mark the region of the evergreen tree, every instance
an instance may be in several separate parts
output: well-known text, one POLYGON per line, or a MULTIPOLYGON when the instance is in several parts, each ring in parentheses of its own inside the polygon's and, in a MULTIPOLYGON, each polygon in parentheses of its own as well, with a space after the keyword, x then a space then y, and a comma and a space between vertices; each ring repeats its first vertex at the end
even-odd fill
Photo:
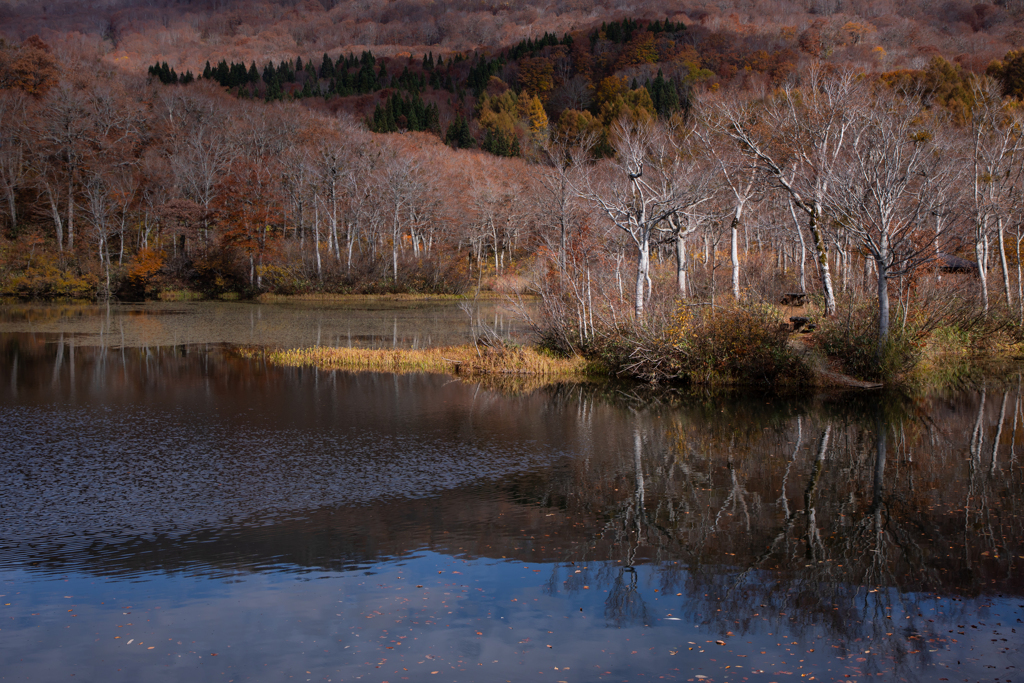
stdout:
POLYGON ((236 87, 244 84, 248 82, 248 73, 246 67, 241 63, 231 63, 229 71, 229 77, 227 83, 228 87, 236 87))
POLYGON ((295 64, 295 72, 299 72, 304 70, 304 66, 301 57, 298 57, 295 64))
POLYGON ((207 80, 211 78, 212 72, 211 66, 209 61, 207 61, 204 70, 202 74, 202 78, 207 80))
POLYGON ((375 89, 382 89, 388 86, 388 75, 385 62, 382 59, 380 63, 380 68, 375 81, 375 89))
POLYGON ((320 79, 329 80, 334 78, 334 63, 326 53, 324 53, 318 75, 320 79))
POLYGON ((663 72, 659 69, 656 79, 652 82, 645 83, 645 87, 650 95, 651 100, 654 105, 656 112, 659 116, 669 116, 679 109, 679 96, 675 83, 664 78, 663 72))
POLYGON ((518 143, 514 136, 510 136, 500 129, 488 129, 483 143, 481 147, 483 150, 495 155, 506 157, 516 156, 513 152, 513 140, 518 143))
POLYGON ((412 131, 419 131, 423 130, 421 121, 415 107, 411 107, 406 115, 408 129, 412 131))
POLYGON ((372 91, 376 82, 376 75, 371 64, 364 63, 361 68, 358 75, 357 88, 358 92, 363 93, 368 93, 372 91))
POLYGON ((260 75, 256 65, 255 61, 253 61, 250 66, 247 75, 247 79, 248 83, 254 84, 260 82, 260 75))
POLYGON ((456 119, 449 127, 445 139, 445 143, 456 148, 471 148, 475 147, 475 141, 470 132, 468 122, 461 115, 457 115, 456 119))
POLYGON ((274 73, 267 85, 266 98, 266 102, 283 99, 283 88, 279 77, 277 73, 274 73))
POLYGON ((222 59, 217 66, 214 75, 214 79, 223 86, 226 85, 230 76, 230 69, 226 61, 222 59))

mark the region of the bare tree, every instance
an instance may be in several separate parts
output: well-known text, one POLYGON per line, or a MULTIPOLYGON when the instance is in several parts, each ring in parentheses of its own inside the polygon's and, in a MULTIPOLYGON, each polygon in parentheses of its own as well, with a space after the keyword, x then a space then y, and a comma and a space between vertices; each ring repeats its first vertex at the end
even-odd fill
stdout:
POLYGON ((985 312, 989 309, 990 299, 988 284, 989 260, 989 240, 994 232, 997 237, 1001 270, 1007 306, 1012 305, 1005 245, 1005 233, 1012 206, 1013 189, 1020 184, 1022 171, 1021 155, 1024 150, 1024 135, 1020 114, 1004 103, 998 84, 987 78, 974 82, 973 93, 976 103, 971 116, 968 154, 973 175, 968 203, 974 229, 974 247, 985 312))
POLYGON ((392 276, 396 282, 398 278, 398 256, 404 232, 403 228, 408 212, 425 188, 421 178, 422 170, 417 158, 401 157, 394 153, 387 156, 379 177, 381 194, 380 199, 385 202, 389 212, 392 276))
POLYGON ((12 232, 18 228, 18 216, 16 196, 19 189, 25 182, 28 175, 27 152, 28 136, 25 128, 29 109, 28 97, 21 90, 1 90, 0 95, 0 189, 7 204, 7 212, 12 232))
POLYGON ((739 106, 722 100, 715 109, 713 122, 720 132, 732 139, 766 177, 791 198, 794 206, 805 214, 814 243, 825 302, 825 315, 834 315, 836 308, 825 230, 825 201, 829 194, 829 183, 835 176, 834 170, 844 150, 865 96, 863 87, 851 71, 827 77, 818 69, 811 69, 802 88, 788 87, 764 101, 739 106))
POLYGON ((47 198, 56 232, 59 252, 63 253, 65 246, 70 251, 74 249, 76 198, 81 168, 90 155, 95 138, 92 113, 85 95, 71 84, 62 83, 48 93, 42 108, 40 126, 35 133, 38 140, 42 143, 36 151, 35 162, 36 177, 47 198), (64 203, 62 216, 61 202, 64 203))
POLYGON ((887 342, 890 323, 889 278, 898 273, 907 273, 920 263, 933 257, 933 242, 928 226, 932 208, 942 188, 945 172, 940 155, 933 154, 932 134, 921 126, 922 107, 917 99, 881 94, 871 107, 863 110, 851 132, 847 153, 833 168, 834 177, 829 180, 829 191, 822 201, 836 221, 843 225, 872 257, 876 269, 879 312, 878 333, 878 354, 881 359, 887 342))
POLYGON ((693 162, 681 154, 678 142, 671 134, 657 123, 621 121, 615 124, 612 132, 617 159, 588 168, 583 167, 583 154, 577 155, 578 172, 575 176, 576 192, 609 219, 613 225, 628 236, 636 248, 637 258, 634 314, 642 319, 650 285, 650 253, 652 237, 666 218, 685 212, 695 204, 706 199, 700 192, 694 193, 690 183, 694 170, 693 162))
POLYGON ((724 147, 710 129, 699 129, 699 135, 705 151, 716 161, 729 194, 732 208, 729 222, 731 278, 732 290, 735 300, 739 301, 740 295, 739 231, 748 205, 755 195, 756 185, 759 177, 757 164, 748 157, 724 147))

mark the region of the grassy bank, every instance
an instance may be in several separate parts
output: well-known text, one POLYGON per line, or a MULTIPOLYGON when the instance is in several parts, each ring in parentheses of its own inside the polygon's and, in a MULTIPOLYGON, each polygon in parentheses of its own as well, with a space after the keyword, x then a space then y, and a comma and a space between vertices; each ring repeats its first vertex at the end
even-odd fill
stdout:
MULTIPOLYGON (((701 388, 756 387, 788 394, 823 388, 876 388, 883 385, 914 391, 971 385, 977 378, 1018 366, 1024 352, 1024 333, 1014 319, 999 311, 979 316, 971 302, 943 302, 941 307, 923 307, 894 326, 882 356, 878 352, 876 313, 870 305, 856 303, 840 308, 838 315, 824 319, 812 305, 800 310, 761 303, 715 306, 696 306, 676 301, 641 321, 594 325, 582 333, 576 328, 542 329, 542 345, 535 347, 477 344, 420 350, 317 347, 287 350, 250 349, 243 352, 247 357, 258 357, 273 365, 338 370, 404 373, 426 372, 443 373, 514 389, 536 388, 550 383, 588 381, 603 378, 625 379, 668 388, 701 388), (788 318, 797 313, 811 324, 796 332, 788 318), (558 340, 576 340, 570 347, 558 340)), ((405 295, 400 299, 417 300, 421 297, 405 295)))
POLYGON ((985 314, 974 301, 947 299, 923 304, 906 317, 898 307, 887 343, 879 355, 876 308, 865 302, 843 302, 837 315, 826 318, 812 305, 796 310, 764 303, 727 303, 710 307, 675 301, 650 312, 640 324, 630 320, 616 324, 599 323, 581 331, 568 316, 549 317, 543 336, 547 346, 562 352, 574 352, 599 361, 614 376, 653 384, 702 387, 747 386, 789 392, 811 387, 873 388, 883 385, 911 390, 969 385, 972 379, 1018 363, 1024 355, 1024 330, 1007 310, 994 309, 985 314), (789 317, 798 316, 809 322, 800 332, 794 330, 789 317))

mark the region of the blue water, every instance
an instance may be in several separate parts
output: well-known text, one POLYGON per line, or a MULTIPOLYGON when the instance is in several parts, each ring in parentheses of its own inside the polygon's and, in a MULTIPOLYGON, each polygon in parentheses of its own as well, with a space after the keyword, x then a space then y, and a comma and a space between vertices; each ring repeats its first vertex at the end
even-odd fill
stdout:
POLYGON ((1017 378, 987 384, 978 390, 908 402, 875 396, 725 397, 650 401, 615 389, 562 386, 508 392, 436 375, 401 376, 281 370, 240 358, 227 346, 71 348, 43 333, 0 337, 0 680, 171 681, 688 681, 1021 681, 1024 608, 1024 496, 1018 443, 1024 434, 1024 396, 1017 378))

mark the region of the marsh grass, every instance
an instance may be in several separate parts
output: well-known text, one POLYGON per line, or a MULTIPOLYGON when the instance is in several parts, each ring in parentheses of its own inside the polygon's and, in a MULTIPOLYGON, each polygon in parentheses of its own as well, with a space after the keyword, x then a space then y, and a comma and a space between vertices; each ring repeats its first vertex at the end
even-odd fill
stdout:
POLYGON ((158 300, 165 302, 181 302, 200 301, 207 298, 201 293, 189 290, 180 289, 168 289, 160 292, 157 296, 158 300))
POLYGON ((422 372, 443 373, 473 379, 484 377, 509 379, 518 378, 529 381, 504 381, 511 387, 519 387, 524 390, 562 381, 586 381, 594 378, 600 371, 592 364, 581 357, 561 358, 543 351, 521 346, 487 346, 470 344, 428 349, 368 349, 337 347, 317 347, 277 350, 251 348, 240 350, 243 357, 264 359, 270 364, 288 367, 313 367, 323 370, 339 370, 385 372, 400 374, 422 372))
POLYGON ((500 293, 484 291, 475 296, 467 294, 430 294, 414 293, 368 294, 330 293, 323 292, 285 295, 272 293, 264 293, 255 298, 260 303, 320 302, 357 302, 390 301, 428 302, 439 301, 498 300, 504 298, 500 293))

